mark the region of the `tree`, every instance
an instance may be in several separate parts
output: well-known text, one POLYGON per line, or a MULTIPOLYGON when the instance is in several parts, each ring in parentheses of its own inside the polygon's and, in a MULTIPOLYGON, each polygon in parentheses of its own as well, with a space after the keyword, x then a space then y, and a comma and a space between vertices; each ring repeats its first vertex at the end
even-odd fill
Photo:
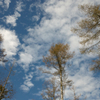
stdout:
MULTIPOLYGON (((11 74, 15 61, 12 66, 10 67, 10 70, 9 73, 6 79, 5 79, 4 84, 1 84, 2 88, 0 92, 0 98, 2 98, 2 96, 7 98, 8 97, 9 98, 9 97, 12 97, 12 95, 14 92, 13 92, 12 88, 9 89, 9 91, 5 91, 8 90, 8 87, 7 84, 8 84, 8 81, 11 74), (9 96, 6 96, 9 95, 9 96), (6 87, 7 87, 7 88, 6 87), (6 92, 6 93, 5 92, 6 92), (12 94, 11 93, 12 93, 12 94), (11 96, 10 96, 11 95, 11 96)), ((1 99, 0 100, 1 100, 1 99)))
POLYGON ((0 99, 1 100, 5 98, 6 99, 7 98, 11 99, 14 93, 13 91, 13 88, 12 85, 10 83, 9 84, 7 83, 7 88, 4 88, 3 84, 0 83, 0 94, 1 92, 3 93, 1 94, 0 99), (2 92, 2 90, 4 91, 2 92), (4 89, 4 90, 3 89, 4 89))
POLYGON ((69 52, 69 48, 70 49, 68 44, 65 45, 61 43, 57 43, 59 44, 53 44, 49 50, 49 55, 48 55, 45 57, 43 57, 43 61, 48 69, 50 70, 48 71, 46 71, 42 68, 39 69, 42 70, 43 73, 47 73, 55 76, 58 76, 60 81, 60 88, 61 96, 61 100, 63 100, 64 90, 66 87, 67 86, 71 86, 72 85, 72 81, 67 79, 68 77, 66 75, 65 66, 68 60, 72 58, 74 54, 74 51, 73 53, 69 52), (51 69, 54 68, 55 70, 55 72, 52 72, 51 69))
MULTIPOLYGON (((96 53, 99 57, 100 55, 100 5, 81 5, 80 8, 83 12, 84 11, 87 16, 87 17, 83 19, 79 22, 78 23, 78 27, 71 28, 73 29, 71 30, 81 38, 80 44, 84 45, 82 46, 84 47, 80 48, 80 50, 82 54, 87 53, 96 53)), ((90 69, 94 70, 97 69, 95 70, 100 70, 100 58, 98 59, 99 63, 97 63, 90 69)), ((96 59, 95 62, 97 62, 96 59)))
MULTIPOLYGON (((10 68, 9 73, 5 80, 4 81, 0 81, 0 100, 2 100, 4 98, 11 98, 14 93, 13 90, 12 85, 9 83, 8 82, 10 76, 15 62, 14 62, 10 68)), ((5 60, 6 53, 5 55, 4 53, 5 49, 2 49, 2 45, 3 39, 2 35, 0 33, 0 62, 4 63, 8 61, 9 60, 5 60)))
POLYGON ((43 90, 41 94, 43 99, 46 100, 55 100, 61 96, 57 93, 60 92, 58 85, 59 86, 57 83, 56 78, 53 78, 49 80, 44 82, 43 86, 43 90))
POLYGON ((100 71, 100 54, 99 57, 95 60, 93 60, 94 63, 90 69, 92 71, 100 71))

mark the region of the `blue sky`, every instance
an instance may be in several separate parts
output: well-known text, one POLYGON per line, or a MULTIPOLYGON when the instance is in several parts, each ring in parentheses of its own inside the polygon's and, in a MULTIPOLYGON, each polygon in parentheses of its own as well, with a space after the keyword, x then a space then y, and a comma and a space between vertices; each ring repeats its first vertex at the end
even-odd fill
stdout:
MULTIPOLYGON (((91 60, 96 58, 96 54, 95 56, 91 55, 85 55, 87 54, 82 55, 80 54, 79 49, 80 46, 79 41, 80 40, 78 36, 71 32, 71 27, 74 27, 77 23, 79 21, 86 16, 78 9, 78 5, 87 4, 100 4, 100 0, 0 0, 0 34, 2 34, 4 39, 3 46, 6 50, 7 58, 9 62, 13 62, 15 58, 16 59, 16 63, 14 69, 16 72, 14 76, 11 76, 10 80, 12 83, 16 92, 12 100, 31 100, 33 99, 38 100, 42 100, 41 93, 42 89, 42 85, 45 80, 50 78, 52 76, 41 73, 38 69, 40 67, 45 68, 45 66, 43 62, 42 61, 42 56, 48 54, 48 51, 52 43, 56 43, 60 42, 66 44, 67 42, 70 46, 70 51, 75 51, 75 56, 70 61, 72 65, 68 69, 66 65, 66 71, 69 75, 69 79, 73 80, 77 95, 78 94, 82 94, 82 98, 86 96, 87 96, 87 100, 99 100, 100 98, 100 87, 99 83, 100 81, 99 74, 97 73, 90 72, 89 69, 90 64, 91 60)), ((71 90, 67 89, 65 91, 65 100, 69 100, 69 98, 73 96, 73 92, 71 90)))

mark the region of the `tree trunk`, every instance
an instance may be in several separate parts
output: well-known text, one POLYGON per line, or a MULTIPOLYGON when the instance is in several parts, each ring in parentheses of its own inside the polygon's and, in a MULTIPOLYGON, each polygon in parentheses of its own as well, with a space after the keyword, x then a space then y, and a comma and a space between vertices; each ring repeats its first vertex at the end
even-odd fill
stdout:
POLYGON ((62 69, 60 72, 60 84, 61 96, 61 100, 63 100, 63 89, 62 78, 62 69))

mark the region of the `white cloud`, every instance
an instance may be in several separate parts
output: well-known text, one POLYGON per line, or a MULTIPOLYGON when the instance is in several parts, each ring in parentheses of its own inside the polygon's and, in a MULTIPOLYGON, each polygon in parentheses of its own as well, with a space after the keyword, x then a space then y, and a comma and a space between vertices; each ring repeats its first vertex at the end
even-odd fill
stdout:
POLYGON ((9 15, 4 17, 4 22, 5 20, 6 24, 10 24, 14 27, 18 24, 16 22, 21 15, 22 14, 18 13, 22 11, 22 7, 24 6, 22 2, 17 2, 17 5, 15 11, 13 15, 9 15))
POLYGON ((17 12, 16 11, 14 15, 12 15, 6 16, 6 20, 5 20, 7 24, 11 24, 12 26, 16 26, 17 25, 16 21, 18 18, 18 17, 22 16, 17 12))
POLYGON ((0 27, 0 35, 1 33, 4 39, 3 43, 3 47, 6 51, 7 55, 7 57, 12 57, 12 56, 16 55, 17 51, 18 51, 18 47, 20 44, 18 37, 17 38, 16 34, 14 30, 12 32, 11 30, 0 27))
POLYGON ((32 55, 31 55, 28 53, 22 52, 18 55, 20 56, 20 60, 18 62, 22 67, 25 71, 26 73, 28 71, 30 63, 32 63, 33 58, 32 55))
POLYGON ((9 23, 13 25, 14 26, 16 26, 16 18, 13 16, 6 16, 6 20, 7 18, 6 23, 8 24, 9 23))
POLYGON ((23 85, 20 86, 22 87, 20 87, 24 92, 28 92, 30 89, 31 88, 35 85, 31 82, 31 81, 33 77, 33 72, 30 72, 29 75, 26 75, 25 73, 25 79, 24 77, 25 80, 23 85))
POLYGON ((80 47, 79 38, 76 36, 72 36, 69 38, 70 46, 71 51, 75 51, 75 53, 79 53, 78 47, 79 49, 80 47))
MULTIPOLYGON (((22 64, 22 66, 25 71, 26 72, 27 72, 29 68, 31 63, 35 63, 42 58, 42 54, 43 50, 40 49, 42 49, 42 47, 38 45, 33 44, 35 45, 32 44, 29 46, 22 45, 22 49, 24 49, 24 51, 21 51, 19 54, 20 59, 19 60, 18 62, 21 66, 22 64), (42 51, 38 51, 40 50, 41 50, 42 51)), ((31 39, 29 39, 28 42, 31 42, 31 39)))
POLYGON ((20 87, 24 92, 28 92, 30 90, 29 87, 28 87, 25 85, 21 85, 21 87, 20 87))
POLYGON ((21 62, 27 64, 27 63, 31 63, 32 61, 32 56, 30 54, 26 53, 22 53, 21 52, 20 57, 21 62))

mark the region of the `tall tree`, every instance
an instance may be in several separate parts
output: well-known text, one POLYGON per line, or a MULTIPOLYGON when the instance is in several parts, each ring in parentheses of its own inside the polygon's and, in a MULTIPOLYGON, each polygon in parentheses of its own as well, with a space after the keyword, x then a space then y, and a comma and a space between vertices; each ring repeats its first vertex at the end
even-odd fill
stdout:
MULTIPOLYGON (((100 55, 100 5, 82 5, 78 7, 85 13, 87 17, 83 19, 79 22, 78 21, 78 26, 73 28, 72 29, 73 32, 78 35, 81 39, 80 44, 84 45, 82 46, 84 47, 80 48, 81 53, 96 53, 99 57, 100 55)), ((97 63, 90 69, 93 70, 100 70, 100 58, 98 59, 99 63, 97 63)))
POLYGON ((67 79, 66 74, 65 68, 67 61, 73 57, 74 53, 73 51, 73 53, 69 52, 69 48, 70 49, 68 44, 65 45, 61 43, 57 43, 59 44, 53 44, 49 50, 49 55, 48 55, 45 57, 43 57, 43 61, 48 69, 49 69, 49 71, 45 71, 45 70, 41 68, 39 69, 43 71, 42 72, 50 74, 56 76, 58 76, 60 81, 60 88, 61 96, 61 100, 63 100, 64 90, 66 86, 71 86, 72 82, 72 81, 67 79), (54 68, 55 70, 55 72, 52 72, 51 69, 54 68))
POLYGON ((43 99, 46 100, 55 100, 59 98, 60 96, 58 93, 60 92, 59 85, 56 80, 56 78, 53 78, 49 80, 44 82, 43 86, 43 90, 41 94, 43 99))
MULTIPOLYGON (((13 91, 12 85, 9 83, 8 82, 10 76, 15 62, 14 62, 12 66, 10 68, 9 73, 5 80, 4 81, 0 80, 0 100, 2 100, 4 98, 11 98, 14 92, 13 91)), ((5 55, 4 53, 5 49, 2 49, 3 38, 1 34, 0 35, 0 62, 4 63, 8 61, 9 60, 5 60, 6 53, 5 55)))

